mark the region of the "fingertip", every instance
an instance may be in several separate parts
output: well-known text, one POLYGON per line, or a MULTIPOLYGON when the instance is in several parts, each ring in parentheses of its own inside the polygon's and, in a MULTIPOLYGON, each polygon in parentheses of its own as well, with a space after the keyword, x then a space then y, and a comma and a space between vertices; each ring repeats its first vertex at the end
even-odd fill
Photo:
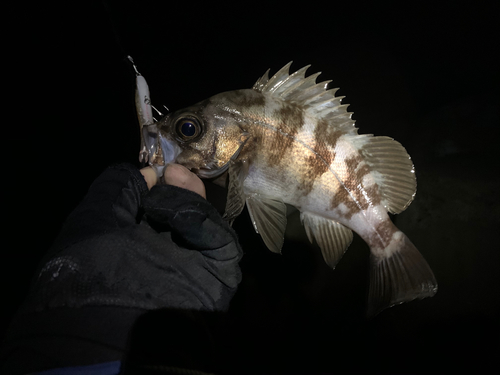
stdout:
POLYGON ((157 183, 158 179, 156 172, 154 171, 152 167, 149 166, 144 168, 140 169, 140 173, 143 175, 149 190, 150 189, 157 183))
POLYGON ((206 199, 206 194, 205 187, 203 183, 198 176, 185 167, 179 164, 169 164, 165 169, 164 175, 165 183, 171 185, 183 188, 194 192, 200 195, 206 199))

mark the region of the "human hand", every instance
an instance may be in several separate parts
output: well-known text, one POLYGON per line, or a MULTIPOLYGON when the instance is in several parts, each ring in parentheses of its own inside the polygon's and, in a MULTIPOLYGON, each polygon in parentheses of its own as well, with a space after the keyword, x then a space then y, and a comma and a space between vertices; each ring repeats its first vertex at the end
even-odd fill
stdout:
MULTIPOLYGON (((200 195, 206 199, 205 187, 202 181, 193 173, 183 166, 178 164, 170 164, 165 168, 164 175, 165 183, 192 191, 200 195)), ((148 188, 150 189, 158 183, 156 172, 150 167, 146 167, 140 170, 146 181, 148 188)))

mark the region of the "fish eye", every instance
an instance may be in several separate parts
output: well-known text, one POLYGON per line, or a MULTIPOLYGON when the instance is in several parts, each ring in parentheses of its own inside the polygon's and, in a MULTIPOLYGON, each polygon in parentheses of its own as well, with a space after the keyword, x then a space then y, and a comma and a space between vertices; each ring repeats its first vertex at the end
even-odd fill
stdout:
POLYGON ((197 138, 201 133, 201 128, 200 124, 198 120, 194 118, 183 117, 177 120, 175 125, 175 129, 178 137, 181 141, 191 141, 197 138))

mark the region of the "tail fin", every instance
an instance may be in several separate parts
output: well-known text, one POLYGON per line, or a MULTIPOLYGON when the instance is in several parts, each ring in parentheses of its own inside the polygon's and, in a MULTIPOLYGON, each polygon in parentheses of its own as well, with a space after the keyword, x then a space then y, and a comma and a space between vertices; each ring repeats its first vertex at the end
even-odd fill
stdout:
POLYGON ((393 243, 391 243, 391 250, 387 256, 383 257, 378 257, 371 254, 370 261, 370 284, 368 300, 368 317, 372 317, 389 307, 418 298, 432 297, 437 291, 437 283, 433 273, 426 261, 404 233, 397 231, 393 237, 393 243))

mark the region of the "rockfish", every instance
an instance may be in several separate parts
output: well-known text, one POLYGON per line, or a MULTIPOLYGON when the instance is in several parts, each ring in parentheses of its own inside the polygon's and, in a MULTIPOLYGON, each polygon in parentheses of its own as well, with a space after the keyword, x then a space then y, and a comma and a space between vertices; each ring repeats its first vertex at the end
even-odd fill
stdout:
POLYGON ((436 280, 428 264, 410 240, 392 222, 387 213, 401 213, 412 201, 416 191, 416 179, 412 162, 403 145, 388 137, 359 134, 346 105, 340 103, 343 97, 335 97, 336 89, 327 89, 328 81, 316 83, 318 73, 304 77, 309 65, 289 75, 290 62, 269 79, 269 69, 251 88, 220 93, 192 106, 169 114, 156 124, 161 140, 161 147, 176 151, 176 162, 185 166, 204 178, 227 177, 228 196, 224 217, 231 222, 239 215, 246 204, 255 228, 271 251, 280 253, 282 247, 286 222, 286 203, 298 209, 309 240, 315 239, 327 264, 334 268, 351 242, 354 231, 370 246, 371 257, 368 314, 372 316, 390 306, 415 299, 433 296, 437 290, 436 280))

